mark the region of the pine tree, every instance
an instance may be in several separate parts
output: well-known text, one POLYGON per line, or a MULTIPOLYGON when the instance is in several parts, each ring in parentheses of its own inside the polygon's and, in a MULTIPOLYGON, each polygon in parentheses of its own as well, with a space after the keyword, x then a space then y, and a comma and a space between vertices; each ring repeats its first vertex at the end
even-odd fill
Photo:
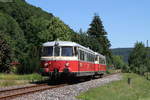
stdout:
POLYGON ((101 47, 101 51, 97 51, 100 53, 104 55, 106 55, 109 60, 112 59, 111 53, 110 49, 109 49, 111 45, 110 42, 107 37, 107 33, 104 28, 104 27, 100 18, 97 14, 95 14, 92 21, 90 25, 90 27, 87 32, 89 37, 96 38, 98 40, 99 44, 101 47))

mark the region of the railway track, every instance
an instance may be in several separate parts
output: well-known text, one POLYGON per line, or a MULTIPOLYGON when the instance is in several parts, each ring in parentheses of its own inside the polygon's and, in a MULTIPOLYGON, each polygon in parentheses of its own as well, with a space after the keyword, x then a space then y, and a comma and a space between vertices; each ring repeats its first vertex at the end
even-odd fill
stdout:
MULTIPOLYGON (((9 100, 13 98, 17 98, 16 97, 24 95, 29 94, 36 92, 42 91, 50 89, 62 87, 67 85, 69 84, 64 84, 54 85, 40 84, 37 85, 29 86, 17 88, 9 89, 5 90, 1 90, 0 93, 0 100, 9 100)), ((104 78, 105 77, 110 77, 112 75, 117 74, 119 73, 113 73, 111 74, 106 74, 102 77, 104 78)))
POLYGON ((5 90, 1 90, 0 93, 0 100, 10 100, 11 99, 19 96, 28 94, 40 91, 43 91, 49 89, 61 87, 65 86, 68 84, 63 84, 52 86, 50 86, 46 84, 39 84, 41 85, 36 85, 24 87, 11 89, 5 90))

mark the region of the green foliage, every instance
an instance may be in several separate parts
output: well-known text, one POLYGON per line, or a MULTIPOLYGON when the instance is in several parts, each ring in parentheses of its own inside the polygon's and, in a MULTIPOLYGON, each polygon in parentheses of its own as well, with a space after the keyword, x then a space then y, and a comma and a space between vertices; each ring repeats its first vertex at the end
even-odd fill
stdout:
POLYGON ((122 67, 122 72, 131 72, 130 69, 129 65, 125 63, 122 67))
POLYGON ((81 32, 78 34, 74 34, 73 37, 72 41, 76 42, 86 47, 88 47, 94 51, 98 52, 101 51, 101 47, 98 42, 97 39, 93 38, 94 37, 89 37, 87 34, 87 33, 79 31, 81 32))
POLYGON ((11 66, 10 71, 12 73, 17 73, 17 66, 11 66))
POLYGON ((149 54, 149 52, 142 42, 137 42, 135 45, 134 49, 133 50, 130 55, 129 60, 129 62, 130 70, 134 72, 139 74, 144 75, 144 73, 148 71, 149 66, 150 62, 150 56, 148 56, 149 54))
POLYGON ((10 70, 10 64, 11 58, 10 60, 11 56, 11 50, 7 42, 5 42, 7 41, 2 38, 3 36, 3 35, 0 31, 0 72, 9 72, 10 70))
POLYGON ((34 72, 38 72, 38 70, 40 66, 40 53, 39 55, 40 51, 39 47, 35 46, 31 44, 29 48, 28 49, 28 53, 27 54, 29 55, 24 55, 20 61, 22 65, 18 67, 17 72, 17 73, 22 74, 29 74, 34 72))
POLYGON ((122 69, 122 67, 123 67, 125 63, 123 62, 123 58, 120 56, 113 56, 113 63, 115 68, 118 69, 122 69))
POLYGON ((18 61, 20 55, 21 57, 24 51, 25 51, 25 47, 26 43, 25 41, 26 41, 24 37, 24 35, 21 29, 16 21, 10 16, 9 15, 0 13, 0 31, 4 32, 3 33, 3 39, 5 39, 9 45, 12 50, 12 58, 10 58, 14 61, 18 61))
POLYGON ((39 32, 38 36, 43 42, 48 41, 57 40, 57 39, 65 41, 67 41, 71 40, 71 38, 72 30, 60 20, 58 19, 60 18, 53 17, 48 23, 47 29, 40 32, 39 32))
POLYGON ((147 56, 145 60, 145 63, 147 67, 147 72, 150 72, 150 48, 148 47, 146 47, 146 52, 147 56))

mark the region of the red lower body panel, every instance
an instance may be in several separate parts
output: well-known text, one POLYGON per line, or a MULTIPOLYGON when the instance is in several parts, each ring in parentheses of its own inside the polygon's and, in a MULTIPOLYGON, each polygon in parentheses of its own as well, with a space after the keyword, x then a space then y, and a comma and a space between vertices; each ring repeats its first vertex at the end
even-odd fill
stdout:
POLYGON ((42 61, 41 64, 44 70, 44 72, 54 72, 55 68, 58 72, 64 72, 65 69, 68 69, 70 73, 74 73, 78 72, 82 73, 83 72, 89 72, 96 73, 94 72, 104 71, 102 72, 106 71, 106 65, 99 64, 95 64, 91 62, 79 61, 76 60, 72 61, 68 61, 60 60, 54 61, 55 60, 51 61, 42 61))

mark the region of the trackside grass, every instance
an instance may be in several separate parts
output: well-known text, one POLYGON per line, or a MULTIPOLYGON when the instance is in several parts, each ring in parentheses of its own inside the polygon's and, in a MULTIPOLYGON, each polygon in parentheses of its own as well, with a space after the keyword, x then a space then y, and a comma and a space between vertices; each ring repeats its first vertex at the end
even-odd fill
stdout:
POLYGON ((84 93, 83 93, 76 98, 79 98, 83 100, 150 100, 150 81, 146 80, 145 77, 142 77, 138 75, 134 74, 124 73, 126 74, 122 74, 123 76, 123 80, 113 82, 100 87, 91 89, 88 91, 84 93), (128 78, 131 78, 131 82, 129 86, 128 82, 128 78))
POLYGON ((35 73, 35 74, 22 75, 10 74, 0 74, 0 87, 10 86, 15 85, 21 85, 29 83, 33 81, 43 80, 41 79, 44 78, 40 75, 35 73))

